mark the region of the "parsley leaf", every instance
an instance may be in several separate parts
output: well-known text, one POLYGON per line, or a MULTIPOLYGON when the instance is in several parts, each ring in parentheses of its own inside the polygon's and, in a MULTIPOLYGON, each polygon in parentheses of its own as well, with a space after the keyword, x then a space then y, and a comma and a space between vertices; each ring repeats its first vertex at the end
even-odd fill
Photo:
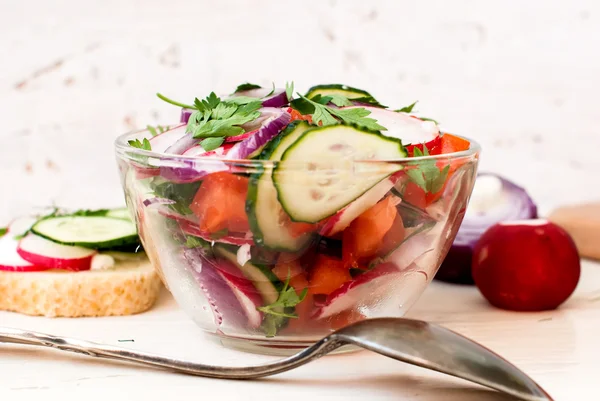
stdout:
POLYGON ((197 110, 190 118, 187 128, 187 132, 191 132, 194 138, 202 138, 232 136, 240 135, 245 132, 241 125, 252 121, 260 116, 261 101, 253 98, 242 99, 244 104, 240 105, 236 104, 234 99, 222 101, 212 92, 206 99, 202 100, 196 98, 194 103, 197 110), (253 99, 248 102, 247 99, 253 99))
POLYGON ((286 88, 286 93, 288 101, 292 100, 293 93, 294 89, 294 83, 293 80, 290 84, 286 82, 285 90, 286 88))
POLYGON ((387 108, 387 106, 385 106, 380 103, 374 98, 371 96, 362 96, 364 97, 352 98, 351 101, 357 103, 362 103, 367 104, 378 107, 387 108))
POLYGON ((213 240, 217 240, 222 238, 228 235, 229 234, 229 230, 226 228, 224 228, 220 230, 213 233, 211 233, 210 238, 213 240))
POLYGON ((4 236, 7 232, 7 228, 0 228, 0 237, 4 236))
POLYGON ((195 106, 190 105, 178 102, 171 99, 159 93, 157 93, 157 97, 166 102, 174 105, 180 107, 190 109, 195 109, 195 106))
MULTIPOLYGON (((448 176, 449 170, 449 166, 447 164, 441 171, 434 160, 421 161, 418 168, 410 169, 406 171, 407 174, 412 181, 426 192, 434 194, 441 190, 448 176)), ((414 148, 413 153, 415 157, 429 156, 429 152, 425 144, 423 144, 423 152, 417 147, 414 148)))
POLYGON ((266 314, 263 320, 262 325, 262 329, 264 332, 266 337, 275 337, 279 328, 281 328, 286 321, 286 318, 269 314, 266 314))
POLYGON ((218 148, 219 147, 224 143, 225 138, 223 137, 210 137, 212 138, 207 138, 201 141, 200 144, 205 151, 211 151, 218 148))
POLYGON ((331 108, 330 112, 341 119, 347 123, 352 123, 360 126, 370 130, 386 130, 388 129, 378 124, 376 119, 368 118, 364 118, 372 113, 364 108, 340 109, 335 109, 331 108))
POLYGON ((366 118, 371 112, 364 108, 341 109, 325 106, 333 97, 329 95, 325 96, 318 95, 309 99, 298 93, 299 99, 295 99, 290 103, 291 107, 295 109, 304 115, 312 114, 312 120, 314 124, 324 126, 333 125, 340 122, 334 117, 338 118, 343 122, 349 124, 354 124, 360 127, 372 130, 387 130, 386 128, 378 124, 376 120, 371 118, 366 118))
POLYGON ((186 240, 185 247, 188 248, 196 248, 200 247, 204 249, 211 249, 211 246, 209 242, 201 238, 193 236, 186 236, 186 240))
POLYGON ((308 288, 306 288, 298 295, 293 287, 289 287, 290 275, 288 272, 288 276, 280 292, 277 300, 273 303, 269 305, 261 307, 257 307, 258 310, 264 313, 276 316, 288 318, 297 318, 298 316, 294 313, 286 313, 284 308, 290 308, 294 307, 304 300, 308 292, 308 288), (283 312, 278 311, 277 309, 283 310, 283 312))
POLYGON ((83 210, 78 210, 70 214, 70 215, 75 216, 106 216, 107 214, 110 210, 108 209, 103 209, 93 210, 81 209, 83 210))
POLYGON ((175 204, 166 205, 172 210, 183 215, 187 215, 193 213, 189 207, 202 182, 178 184, 167 181, 160 177, 156 177, 151 183, 155 195, 159 197, 172 200, 176 202, 175 204))
POLYGON ((418 118, 424 121, 429 121, 433 122, 437 125, 439 125, 438 121, 435 120, 430 118, 424 117, 420 117, 418 118))
POLYGON ((234 96, 236 97, 232 97, 225 100, 228 103, 232 103, 234 104, 243 105, 259 101, 257 98, 246 96, 234 96))
POLYGON ((272 82, 272 89, 268 94, 263 97, 263 99, 268 97, 272 95, 275 91, 275 84, 276 83, 272 82))
POLYGON ((254 84, 250 83, 245 83, 237 86, 236 90, 233 92, 235 93, 243 91, 245 91, 253 89, 258 89, 262 87, 259 85, 254 84))
POLYGON ((168 130, 168 127, 159 125, 155 127, 153 127, 149 125, 147 125, 146 128, 150 133, 153 137, 158 135, 168 130))
POLYGON ((408 106, 406 106, 400 109, 394 110, 396 112, 403 112, 408 113, 412 112, 412 111, 417 103, 419 102, 417 101, 415 101, 415 102, 408 106))
POLYGON ((133 140, 129 140, 128 143, 131 147, 133 147, 145 150, 151 151, 151 145, 148 139, 144 138, 142 142, 138 139, 133 140))
POLYGON ((330 101, 334 104, 339 107, 350 106, 352 105, 352 103, 349 99, 342 95, 336 94, 330 94, 326 96, 331 97, 330 101))

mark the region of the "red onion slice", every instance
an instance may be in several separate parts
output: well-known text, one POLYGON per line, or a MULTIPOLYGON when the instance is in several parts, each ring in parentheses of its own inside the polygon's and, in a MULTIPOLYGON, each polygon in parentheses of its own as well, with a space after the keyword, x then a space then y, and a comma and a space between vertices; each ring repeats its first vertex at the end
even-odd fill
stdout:
POLYGON ((291 120, 291 115, 282 109, 271 109, 276 111, 253 135, 240 142, 236 143, 232 149, 228 152, 227 157, 229 159, 246 159, 254 156, 260 153, 267 143, 279 134, 283 128, 288 125, 291 120))
POLYGON ((262 88, 251 89, 251 90, 236 92, 232 97, 241 96, 245 96, 255 98, 262 101, 263 107, 282 107, 289 103, 285 89, 278 88, 274 89, 262 88))

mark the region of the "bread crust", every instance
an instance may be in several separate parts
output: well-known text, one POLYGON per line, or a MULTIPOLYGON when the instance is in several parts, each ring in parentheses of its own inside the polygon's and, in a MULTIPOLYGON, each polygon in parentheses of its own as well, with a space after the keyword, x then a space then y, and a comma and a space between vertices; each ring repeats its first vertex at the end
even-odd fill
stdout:
POLYGON ((92 317, 132 315, 146 311, 154 305, 160 293, 162 285, 160 278, 148 260, 144 259, 133 261, 120 261, 114 268, 106 270, 93 270, 78 272, 53 271, 33 272, 12 272, 0 271, 0 310, 10 311, 30 315, 52 317, 92 317))

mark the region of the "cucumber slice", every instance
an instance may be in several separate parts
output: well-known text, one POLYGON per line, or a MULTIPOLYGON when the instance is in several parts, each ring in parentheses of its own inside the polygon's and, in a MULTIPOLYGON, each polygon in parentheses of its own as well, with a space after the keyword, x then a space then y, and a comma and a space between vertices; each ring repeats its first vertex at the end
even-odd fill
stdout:
POLYGON ((408 156, 399 139, 386 137, 377 132, 364 130, 350 125, 334 125, 309 129, 293 144, 285 151, 280 162, 273 172, 273 180, 281 205, 293 221, 312 223, 318 222, 334 214, 367 191, 386 177, 402 169, 400 164, 385 162, 378 163, 377 160, 397 160, 408 156), (370 161, 361 163, 355 160, 370 161))
MULTIPOLYGON (((249 185, 246 204, 246 209, 251 229, 255 243, 269 250, 294 252, 303 248, 311 239, 313 235, 307 234, 297 237, 290 234, 287 226, 281 223, 282 217, 287 218, 286 214, 278 200, 277 190, 273 184, 272 178, 273 168, 268 165, 263 171, 252 176, 249 185)), ((262 153, 260 158, 272 161, 279 161, 285 150, 297 140, 310 127, 305 121, 297 121, 292 123, 277 137, 276 141, 269 145, 262 153)))
POLYGON ((139 240, 135 224, 131 221, 102 216, 57 216, 43 219, 34 224, 31 231, 38 235, 55 242, 66 245, 78 246, 95 249, 108 249, 133 245, 137 244, 139 240))
POLYGON ((339 95, 343 96, 350 100, 371 104, 377 106, 383 107, 371 94, 363 90, 340 84, 329 84, 325 85, 319 85, 311 87, 306 94, 305 97, 311 99, 315 96, 320 95, 322 96, 339 95))
POLYGON ((280 284, 278 278, 268 269, 254 264, 249 261, 242 265, 237 262, 236 248, 222 245, 215 245, 214 250, 217 255, 224 258, 234 265, 238 267, 244 276, 251 281, 255 288, 260 293, 265 305, 269 305, 277 301, 279 294, 279 290, 276 284, 280 284))
POLYGON ((126 220, 131 220, 130 214, 128 209, 126 208, 120 208, 118 209, 113 209, 109 210, 106 214, 106 217, 108 217, 126 220))

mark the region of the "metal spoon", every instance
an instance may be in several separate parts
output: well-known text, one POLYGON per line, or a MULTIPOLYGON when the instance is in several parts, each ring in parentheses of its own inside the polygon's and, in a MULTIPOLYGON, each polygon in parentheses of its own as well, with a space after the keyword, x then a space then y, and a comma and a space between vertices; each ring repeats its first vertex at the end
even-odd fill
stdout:
POLYGON ((0 342, 50 347, 65 351, 85 354, 94 357, 129 361, 151 366, 159 367, 182 373, 222 379, 253 379, 277 374, 296 368, 327 354, 344 345, 354 345, 405 362, 467 380, 499 391, 527 401, 552 401, 551 397, 536 383, 524 373, 502 358, 484 347, 454 332, 437 325, 417 320, 398 318, 382 318, 365 320, 336 331, 294 355, 274 362, 248 367, 220 367, 169 358, 148 353, 128 350, 124 348, 35 332, 0 327, 0 342))

